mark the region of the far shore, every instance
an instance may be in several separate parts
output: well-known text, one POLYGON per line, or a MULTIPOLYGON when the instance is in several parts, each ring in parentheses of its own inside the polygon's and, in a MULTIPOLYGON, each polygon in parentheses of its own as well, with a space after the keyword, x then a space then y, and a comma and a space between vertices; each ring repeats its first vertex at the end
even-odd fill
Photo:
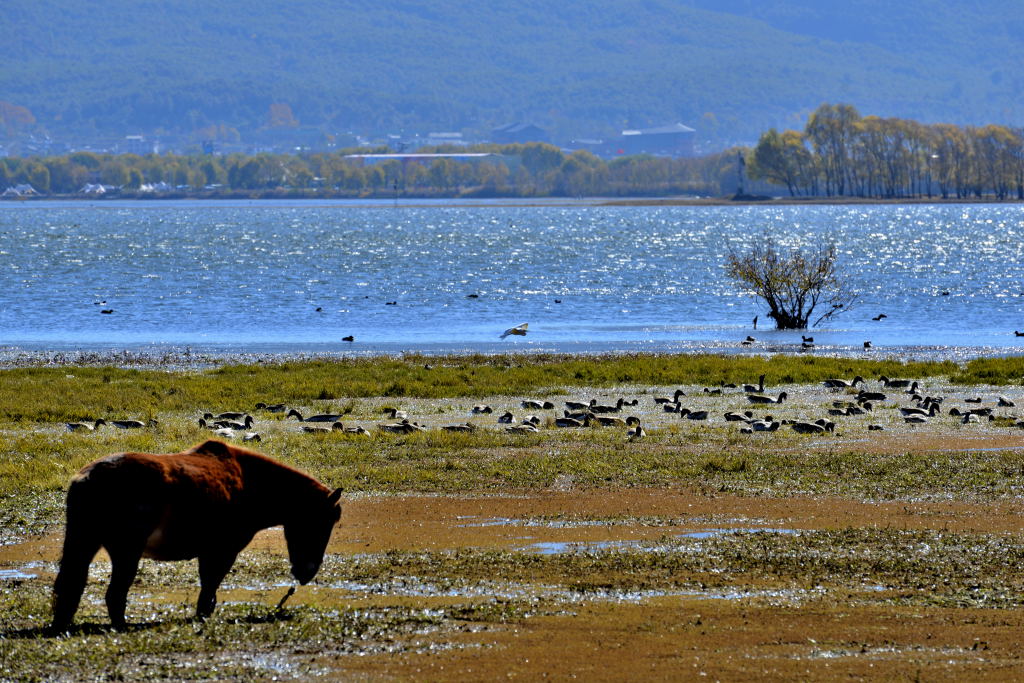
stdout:
POLYGON ((452 206, 527 207, 594 206, 735 206, 867 205, 1022 204, 1024 200, 1015 198, 999 199, 992 197, 970 198, 914 197, 893 198, 837 197, 802 197, 750 195, 717 197, 672 196, 668 197, 608 197, 464 196, 448 197, 379 195, 354 197, 298 192, 271 192, 198 194, 175 193, 162 195, 140 194, 120 194, 111 196, 53 195, 7 198, 0 198, 0 208, 49 202, 87 203, 99 205, 132 202, 159 205, 177 202, 208 202, 215 203, 277 201, 330 204, 343 203, 347 207, 358 208, 425 207, 442 208, 452 206))

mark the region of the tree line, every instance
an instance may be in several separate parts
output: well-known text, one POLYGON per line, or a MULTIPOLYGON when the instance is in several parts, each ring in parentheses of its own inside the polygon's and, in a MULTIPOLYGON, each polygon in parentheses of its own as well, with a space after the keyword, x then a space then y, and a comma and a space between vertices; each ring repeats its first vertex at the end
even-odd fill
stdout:
POLYGON ((353 148, 330 153, 234 155, 115 155, 80 152, 59 156, 23 158, 0 158, 0 190, 23 183, 46 195, 76 195, 89 183, 119 188, 120 196, 138 195, 161 183, 161 194, 232 196, 278 196, 282 195, 352 197, 404 195, 422 197, 491 196, 621 196, 716 195, 736 191, 740 149, 698 158, 675 159, 649 156, 629 156, 606 161, 586 151, 565 152, 549 144, 479 145, 467 148, 439 147, 424 149, 423 153, 488 152, 500 155, 473 162, 451 157, 405 163, 395 160, 367 164, 346 155, 391 152, 386 148, 353 148))
POLYGON ((747 171, 750 177, 786 188, 791 196, 891 198, 931 197, 964 199, 991 196, 1001 200, 1013 197, 1024 201, 1024 129, 999 125, 963 126, 948 124, 924 124, 911 120, 860 115, 856 108, 848 104, 824 104, 811 114, 803 131, 772 129, 762 134, 756 146, 747 155, 747 171))
POLYGON ((406 163, 395 160, 367 164, 348 155, 391 152, 385 147, 296 154, 218 155, 191 154, 109 155, 82 151, 60 156, 0 159, 0 189, 26 183, 44 195, 77 195, 89 183, 118 188, 120 196, 143 195, 159 184, 161 195, 366 197, 402 195, 411 197, 510 196, 639 196, 769 194, 784 188, 792 197, 853 197, 894 199, 918 197, 1024 199, 1024 129, 999 125, 971 126, 920 123, 912 120, 861 115, 849 104, 824 104, 811 114, 804 130, 766 131, 753 149, 741 147, 697 158, 669 158, 638 155, 604 160, 585 150, 568 152, 546 143, 426 148, 424 153, 487 152, 495 154, 482 161, 438 158, 406 163))

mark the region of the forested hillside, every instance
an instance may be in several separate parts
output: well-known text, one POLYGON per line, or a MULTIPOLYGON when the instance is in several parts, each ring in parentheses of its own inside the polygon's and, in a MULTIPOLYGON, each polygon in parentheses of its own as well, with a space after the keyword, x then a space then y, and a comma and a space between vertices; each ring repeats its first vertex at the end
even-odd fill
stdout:
POLYGON ((798 127, 822 101, 843 101, 883 115, 963 124, 1022 121, 1024 108, 1016 94, 1024 90, 1024 23, 1016 0, 992 0, 968 4, 930 0, 822 2, 815 0, 592 0, 499 2, 495 0, 354 0, 326 3, 312 1, 107 0, 102 3, 38 0, 5 5, 0 35, 0 136, 39 127, 54 133, 192 131, 219 124, 245 133, 269 126, 313 126, 329 131, 478 130, 525 119, 548 128, 558 138, 601 135, 624 127, 683 122, 698 128, 700 138, 753 141, 767 127, 798 127))

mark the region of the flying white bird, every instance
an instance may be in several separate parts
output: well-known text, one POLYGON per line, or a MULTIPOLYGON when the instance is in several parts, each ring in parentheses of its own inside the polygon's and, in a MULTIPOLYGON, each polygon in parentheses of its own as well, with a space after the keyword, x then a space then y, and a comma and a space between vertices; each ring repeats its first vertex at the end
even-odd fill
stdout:
POLYGON ((527 333, 528 323, 524 323, 517 326, 508 329, 499 337, 503 339, 510 335, 525 336, 527 333))

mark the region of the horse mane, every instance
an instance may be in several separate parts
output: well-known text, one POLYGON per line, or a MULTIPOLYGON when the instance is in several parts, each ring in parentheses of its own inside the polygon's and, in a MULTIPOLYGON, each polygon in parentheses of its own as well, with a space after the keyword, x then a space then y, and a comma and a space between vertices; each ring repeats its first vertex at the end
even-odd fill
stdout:
POLYGON ((222 459, 226 458, 236 460, 243 471, 275 478, 279 481, 286 481, 299 487, 307 487, 311 490, 329 494, 331 490, 313 477, 293 467, 255 451, 242 447, 216 440, 210 439, 189 449, 186 453, 200 455, 206 455, 222 459))

